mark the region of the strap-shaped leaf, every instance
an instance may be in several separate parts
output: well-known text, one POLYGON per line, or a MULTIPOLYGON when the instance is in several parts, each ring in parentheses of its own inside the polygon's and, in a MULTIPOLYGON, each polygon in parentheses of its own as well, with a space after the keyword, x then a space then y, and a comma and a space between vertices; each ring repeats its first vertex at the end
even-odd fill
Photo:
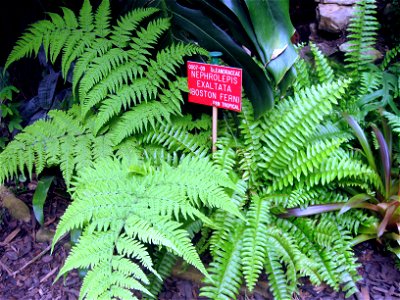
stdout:
POLYGON ((221 51, 223 54, 223 60, 233 66, 239 67, 243 69, 243 82, 246 92, 249 96, 255 109, 255 113, 257 117, 272 107, 274 101, 271 83, 257 63, 247 54, 245 50, 230 37, 226 32, 216 25, 205 15, 200 10, 190 9, 175 2, 177 1, 167 1, 168 7, 173 16, 173 22, 178 26, 184 29, 197 38, 201 46, 211 51, 221 51))
POLYGON ((35 217, 38 222, 42 225, 44 224, 44 218, 43 209, 45 201, 47 197, 48 190, 54 178, 54 176, 45 176, 40 179, 36 188, 35 192, 33 196, 32 204, 35 217))

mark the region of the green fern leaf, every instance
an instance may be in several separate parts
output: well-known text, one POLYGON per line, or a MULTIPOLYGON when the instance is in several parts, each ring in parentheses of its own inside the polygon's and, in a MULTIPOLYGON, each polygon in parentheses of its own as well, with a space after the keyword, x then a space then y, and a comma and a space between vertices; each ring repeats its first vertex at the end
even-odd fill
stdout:
POLYGON ((327 59, 318 48, 314 43, 310 43, 310 50, 314 57, 315 66, 315 70, 317 74, 318 81, 321 83, 328 82, 330 82, 334 80, 334 74, 332 68, 330 67, 327 59))
POLYGON ((243 234, 243 244, 241 252, 243 273, 248 288, 251 292, 254 288, 260 274, 263 268, 264 261, 266 258, 267 244, 267 227, 271 220, 269 209, 270 211, 269 203, 263 199, 255 195, 252 200, 250 208, 245 218, 249 220, 243 234))
POLYGON ((337 103, 337 98, 344 94, 348 82, 342 81, 334 82, 303 90, 295 95, 295 100, 290 98, 286 101, 279 104, 276 110, 269 115, 264 121, 261 126, 264 130, 264 134, 261 138, 265 144, 264 149, 264 153, 261 154, 265 162, 263 168, 267 171, 264 176, 268 178, 270 174, 274 175, 286 166, 298 150, 314 132, 316 127, 321 121, 324 115, 328 114, 332 108, 332 103, 337 103))
POLYGON ((400 116, 396 116, 396 115, 386 111, 382 113, 386 118, 391 126, 392 130, 397 133, 399 133, 398 134, 400 138, 400 116))
POLYGON ((108 0, 103 0, 99 6, 94 17, 95 23, 94 28, 95 26, 95 31, 96 35, 102 37, 106 37, 110 32, 110 21, 111 17, 110 4, 108 0))
MULTIPOLYGON (((80 11, 79 20, 79 24, 81 28, 85 31, 92 31, 93 27, 93 22, 92 7, 89 0, 84 0, 83 5, 80 11)), ((108 0, 103 0, 106 1, 108 0)))
POLYGON ((73 11, 67 8, 63 7, 62 8, 64 16, 65 25, 70 29, 76 29, 79 25, 75 15, 73 11))
POLYGON ((117 47, 123 48, 127 46, 132 37, 132 33, 136 30, 140 22, 159 11, 157 8, 148 7, 150 8, 140 8, 121 17, 118 21, 118 26, 114 26, 112 30, 113 34, 112 33, 111 39, 117 47))
POLYGON ((210 277, 205 279, 206 286, 202 287, 200 295, 206 297, 213 299, 235 299, 239 291, 240 286, 242 282, 241 263, 240 255, 243 243, 242 236, 244 225, 243 221, 237 221, 234 227, 234 230, 230 232, 229 239, 219 246, 218 250, 214 250, 215 253, 213 262, 211 262, 209 267, 210 277))
POLYGON ((373 53, 376 40, 377 31, 379 24, 376 18, 376 7, 375 0, 362 0, 357 2, 356 9, 348 27, 349 34, 348 36, 350 44, 348 53, 346 53, 345 61, 348 63, 347 67, 351 69, 360 71, 365 69, 365 66, 373 61, 373 53))
POLYGON ((37 56, 40 47, 43 41, 43 35, 54 25, 50 21, 44 20, 31 25, 25 33, 20 37, 7 59, 5 65, 6 70, 10 65, 12 63, 22 58, 26 57, 30 57, 33 55, 37 56))
POLYGON ((285 272, 280 262, 280 258, 279 254, 275 252, 276 250, 272 247, 268 246, 265 259, 264 266, 266 270, 268 275, 268 279, 271 286, 270 288, 273 294, 275 299, 291 299, 291 290, 288 288, 286 280, 285 272))
POLYGON ((271 188, 273 190, 281 190, 286 187, 291 186, 300 181, 302 176, 306 177, 310 174, 314 172, 314 170, 319 168, 320 164, 335 155, 335 151, 339 148, 343 141, 340 139, 333 140, 324 142, 320 141, 315 143, 310 144, 304 149, 298 151, 292 158, 288 165, 277 174, 276 173, 271 188))

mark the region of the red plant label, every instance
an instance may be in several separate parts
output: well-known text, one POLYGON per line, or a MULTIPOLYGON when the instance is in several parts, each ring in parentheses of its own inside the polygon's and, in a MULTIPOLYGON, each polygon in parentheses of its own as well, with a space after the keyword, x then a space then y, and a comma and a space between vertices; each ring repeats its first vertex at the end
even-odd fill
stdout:
POLYGON ((242 104, 242 69, 194 62, 188 62, 187 65, 189 96, 189 102, 201 104, 240 112, 242 104))

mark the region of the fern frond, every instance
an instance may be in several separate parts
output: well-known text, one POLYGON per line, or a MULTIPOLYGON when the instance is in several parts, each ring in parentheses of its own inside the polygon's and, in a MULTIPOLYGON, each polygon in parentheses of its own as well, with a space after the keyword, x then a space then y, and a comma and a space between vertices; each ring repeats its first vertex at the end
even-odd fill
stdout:
POLYGON ((75 30, 66 40, 63 48, 61 62, 61 70, 64 78, 66 78, 69 69, 72 63, 84 53, 86 47, 92 44, 95 39, 95 35, 92 33, 87 33, 82 30, 75 30))
POLYGON ((285 271, 285 265, 281 263, 284 252, 279 253, 277 249, 281 250, 283 248, 277 246, 277 240, 281 240, 282 236, 276 239, 268 238, 266 242, 266 255, 264 259, 264 267, 268 275, 268 280, 270 285, 270 289, 275 299, 291 299, 291 296, 294 290, 295 285, 292 284, 296 282, 296 274, 295 270, 292 265, 288 264, 285 271), (294 271, 291 277, 288 276, 289 270, 294 271))
MULTIPOLYGON (((72 81, 72 90, 74 97, 78 98, 78 94, 77 87, 84 74, 91 76, 91 73, 87 71, 92 61, 99 56, 100 56, 109 51, 112 47, 112 42, 105 38, 98 38, 96 42, 92 44, 90 48, 85 51, 79 58, 76 63, 74 67, 74 71, 72 81)), ((107 61, 106 68, 110 63, 107 61)))
POLYGON ((376 72, 370 71, 368 72, 362 72, 361 75, 360 82, 360 86, 357 92, 358 92, 359 97, 361 97, 372 93, 377 90, 381 87, 383 78, 382 77, 382 73, 380 72, 376 72))
POLYGON ((111 30, 110 29, 110 23, 111 15, 110 4, 108 0, 104 1, 102 1, 98 8, 94 17, 94 22, 95 34, 100 37, 104 37, 108 36, 111 30))
POLYGON ((243 244, 241 252, 242 262, 242 268, 247 287, 250 292, 254 289, 255 285, 262 270, 264 262, 266 258, 267 245, 268 241, 266 238, 267 234, 267 227, 271 221, 270 211, 269 203, 258 196, 253 196, 250 207, 246 216, 248 223, 243 233, 243 244))
POLYGON ((393 48, 386 52, 385 56, 380 66, 382 70, 385 70, 389 65, 400 53, 400 45, 397 45, 397 46, 393 48))
POLYGON ((164 120, 169 121, 171 116, 174 112, 173 110, 167 107, 160 102, 156 101, 151 101, 134 107, 129 111, 123 114, 110 130, 110 134, 114 143, 118 144, 124 140, 127 137, 133 134, 145 131, 151 128, 155 128, 155 123, 163 123, 164 120))
MULTIPOLYGON (((335 180, 341 181, 340 180, 344 179, 351 185, 352 181, 362 180, 363 182, 371 184, 377 188, 378 190, 382 191, 383 187, 382 181, 377 173, 371 168, 360 161, 349 158, 337 158, 335 157, 330 159, 323 162, 320 166, 318 170, 316 170, 304 179, 304 184, 311 187, 318 184, 325 185, 335 180)), ((343 180, 342 184, 346 184, 343 180)))
MULTIPOLYGON (((210 246, 211 254, 214 255, 220 245, 230 238, 230 233, 233 229, 237 223, 237 217, 225 211, 221 210, 217 210, 214 214, 212 218, 215 225, 216 229, 213 233, 210 239, 210 246)), ((247 186, 247 182, 241 179, 237 179, 235 183, 235 188, 230 196, 230 201, 237 207, 241 207, 245 204, 247 199, 246 190, 247 186)))
POLYGON ((237 157, 237 153, 232 149, 235 144, 236 144, 234 140, 230 137, 220 137, 217 142, 217 149, 218 149, 213 155, 213 159, 217 165, 227 173, 229 173, 234 170, 234 168, 236 164, 237 157))
POLYGON ((311 42, 309 45, 310 45, 310 50, 314 57, 315 70, 317 75, 317 78, 319 83, 330 82, 334 80, 334 75, 333 70, 330 66, 327 59, 318 48, 315 44, 311 42))
POLYGON ((252 107, 249 101, 243 101, 242 106, 242 112, 240 115, 240 123, 239 128, 240 128, 244 138, 244 146, 240 154, 242 159, 239 162, 240 168, 243 172, 243 178, 250 180, 250 184, 256 184, 258 180, 257 164, 261 150, 262 145, 260 142, 260 138, 262 134, 261 129, 259 125, 259 121, 254 119, 254 112, 252 107))
POLYGON ((305 187, 307 188, 300 188, 288 189, 281 192, 274 193, 267 197, 268 200, 274 203, 275 206, 287 208, 300 207, 304 208, 311 205, 318 204, 327 203, 344 202, 348 200, 348 198, 339 193, 331 192, 325 188, 316 187, 312 188, 305 187))
POLYGON ((386 111, 382 113, 386 118, 391 127, 394 132, 398 133, 398 134, 400 138, 400 116, 397 116, 394 114, 386 111))
POLYGON ((140 266, 141 265, 159 277, 143 244, 163 245, 171 252, 178 255, 207 275, 207 273, 190 241, 188 231, 183 229, 179 219, 183 216, 197 218, 196 214, 188 213, 183 205, 192 204, 194 208, 202 205, 221 208, 226 211, 239 215, 237 208, 223 191, 222 187, 231 185, 226 177, 220 173, 205 159, 196 159, 187 157, 176 167, 165 165, 157 169, 150 170, 146 176, 130 174, 130 163, 111 159, 100 160, 95 166, 86 168, 79 172, 73 191, 73 202, 68 208, 59 224, 55 237, 54 243, 64 234, 73 228, 84 227, 84 232, 68 258, 59 276, 72 269, 81 267, 90 269, 82 289, 81 297, 97 296, 105 293, 112 296, 115 291, 122 293, 134 289, 150 294, 145 285, 150 282, 140 266), (88 289, 93 280, 110 277, 94 291, 88 289), (168 202, 181 201, 181 206, 171 214, 168 202), (195 170, 206 180, 201 182, 187 175, 195 170), (158 198, 151 202, 149 198, 158 198), (141 262, 136 263, 130 259, 141 262), (204 174, 208 174, 208 180, 204 174))
POLYGON ((374 57, 373 56, 374 47, 376 42, 377 29, 380 27, 376 17, 376 8, 375 0, 361 0, 357 2, 355 11, 348 27, 349 34, 348 36, 350 45, 349 50, 345 56, 345 60, 347 63, 347 67, 351 69, 360 71, 364 69, 366 65, 372 62, 374 57))
MULTIPOLYGON (((153 273, 149 274, 149 279, 150 283, 147 288, 148 288, 152 295, 152 300, 158 295, 161 290, 163 284, 163 280, 167 278, 170 274, 178 258, 177 256, 167 251, 163 248, 155 253, 155 258, 154 267, 157 271, 157 276, 153 273)), ((200 220, 194 221, 189 221, 189 223, 185 224, 185 228, 189 233, 190 237, 193 238, 194 234, 200 231, 202 224, 200 220)), ((144 299, 148 299, 145 296, 144 299)))
POLYGON ((310 68, 309 64, 302 58, 300 57, 296 62, 294 65, 297 75, 296 79, 293 85, 295 93, 296 92, 300 91, 301 89, 309 87, 311 85, 310 68))
POLYGON ((236 220, 233 224, 228 239, 223 241, 218 247, 214 249, 214 261, 210 263, 209 268, 210 277, 205 279, 206 285, 201 288, 200 296, 207 297, 213 299, 235 299, 239 291, 240 286, 242 282, 241 261, 240 256, 243 242, 242 237, 244 226, 244 222, 240 220, 236 220))
POLYGON ((325 161, 330 159, 343 142, 341 139, 335 139, 330 141, 320 141, 310 144, 304 149, 298 151, 292 158, 287 166, 277 174, 275 174, 271 188, 273 190, 281 190, 286 187, 293 186, 296 182, 300 182, 303 175, 306 179, 311 174, 325 161))
MULTIPOLYGON (((82 7, 79 14, 79 24, 82 29, 86 31, 91 31, 93 28, 93 18, 92 7, 89 0, 84 0, 82 7)), ((105 0, 103 1, 107 1, 109 0, 105 0)))
POLYGON ((24 132, 16 136, 15 138, 0 155, 0 160, 4 163, 0 173, 0 181, 4 182, 5 179, 15 175, 19 172, 24 173, 26 166, 30 177, 34 167, 37 174, 40 174, 44 167, 56 164, 61 158, 61 147, 60 143, 62 138, 67 132, 68 125, 74 133, 74 129, 80 129, 78 133, 82 134, 83 130, 79 125, 77 121, 72 119, 65 114, 60 112, 57 117, 49 121, 40 120, 25 128, 24 132))
POLYGON ((113 27, 111 39, 116 46, 121 48, 125 48, 128 44, 132 37, 132 33, 136 30, 140 22, 159 11, 157 8, 148 7, 150 8, 141 8, 137 9, 133 12, 130 12, 120 18, 117 22, 118 25, 113 27))
POLYGON ((343 139, 344 141, 348 141, 354 138, 352 134, 345 130, 341 128, 336 124, 327 121, 322 124, 317 125, 315 132, 311 135, 308 141, 308 143, 312 143, 316 141, 323 141, 335 139, 343 139))
POLYGON ((161 102, 164 106, 177 114, 180 112, 180 105, 183 101, 181 92, 186 84, 185 80, 183 78, 179 78, 175 81, 167 83, 169 88, 161 91, 158 90, 156 85, 150 84, 149 78, 145 77, 133 81, 132 84, 124 86, 113 95, 106 96, 99 109, 99 113, 95 125, 95 132, 97 132, 114 116, 119 114, 124 109, 126 110, 131 107, 136 106, 143 102, 154 100, 158 97, 161 102))
POLYGON ((308 219, 296 219, 292 220, 278 219, 277 224, 280 228, 294 237, 299 247, 300 251, 312 259, 315 263, 310 267, 315 268, 315 275, 310 278, 314 284, 318 284, 322 281, 324 281, 335 289, 338 290, 337 276, 334 272, 335 264, 328 255, 328 250, 320 247, 314 240, 313 231, 314 231, 315 223, 308 219))
POLYGON ((175 151, 181 151, 195 155, 204 156, 208 148, 206 143, 206 145, 198 143, 197 135, 192 134, 183 129, 182 127, 175 125, 175 121, 173 125, 159 125, 152 131, 151 131, 142 138, 145 143, 149 143, 161 145, 166 148, 175 151))
POLYGON ((329 240, 329 248, 332 249, 332 253, 336 255, 336 267, 334 271, 340 276, 338 282, 344 284, 342 290, 348 295, 354 294, 358 289, 355 283, 362 277, 357 273, 357 268, 359 265, 353 255, 350 242, 352 238, 351 234, 336 220, 337 216, 331 214, 327 214, 322 216, 315 232, 316 236, 316 240, 320 242, 319 244, 323 246, 323 244, 318 239, 318 235, 321 234, 329 240))
POLYGON ((12 63, 25 57, 30 57, 33 55, 37 56, 38 53, 43 41, 43 36, 53 27, 51 21, 44 20, 38 22, 31 25, 27 30, 18 40, 16 44, 7 59, 5 65, 6 70, 12 63))
POLYGON ((150 284, 148 287, 153 299, 159 294, 163 285, 163 281, 169 276, 173 267, 177 261, 177 256, 169 252, 164 249, 156 252, 156 258, 154 263, 155 267, 161 278, 156 277, 154 274, 150 274, 149 277, 150 284))
POLYGON ((92 8, 89 1, 85 0, 81 9, 78 21, 71 9, 63 8, 63 17, 57 14, 49 13, 51 21, 40 21, 33 24, 21 37, 7 59, 6 68, 12 63, 24 57, 28 57, 33 54, 37 56, 39 49, 42 44, 47 58, 54 64, 58 56, 62 53, 62 62, 61 60, 63 78, 66 78, 69 69, 72 63, 84 52, 86 47, 90 46, 97 37, 106 37, 109 31, 109 4, 108 0, 103 0, 97 11, 95 19, 95 26, 93 26, 93 19, 92 8))
POLYGON ((266 171, 264 177, 268 178, 272 175, 280 172, 281 169, 284 169, 298 150, 314 132, 317 126, 325 116, 331 111, 333 103, 337 103, 337 98, 344 94, 348 81, 339 81, 338 82, 326 83, 310 88, 305 89, 296 94, 294 99, 290 98, 286 101, 279 103, 276 109, 262 121, 261 127, 264 131, 261 139, 264 144, 262 156, 264 160, 262 167, 266 171))
POLYGON ((78 21, 74 13, 71 9, 64 7, 62 7, 62 11, 63 11, 65 25, 70 29, 75 29, 79 26, 78 21))

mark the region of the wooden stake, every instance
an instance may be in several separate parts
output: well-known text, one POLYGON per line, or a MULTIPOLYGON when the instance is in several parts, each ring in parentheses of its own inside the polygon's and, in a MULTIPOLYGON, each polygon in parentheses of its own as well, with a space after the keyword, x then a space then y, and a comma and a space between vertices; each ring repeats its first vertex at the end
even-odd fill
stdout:
MULTIPOLYGON (((217 138, 217 132, 218 112, 218 108, 214 106, 213 105, 212 112, 212 153, 216 152, 217 148, 216 146, 217 138)), ((219 60, 218 58, 222 56, 222 52, 216 51, 212 51, 214 52, 209 52, 209 54, 211 58, 211 63, 214 64, 219 64, 219 60)))
POLYGON ((217 131, 218 113, 218 108, 214 106, 212 108, 212 150, 213 154, 217 149, 216 147, 217 137, 217 131))

